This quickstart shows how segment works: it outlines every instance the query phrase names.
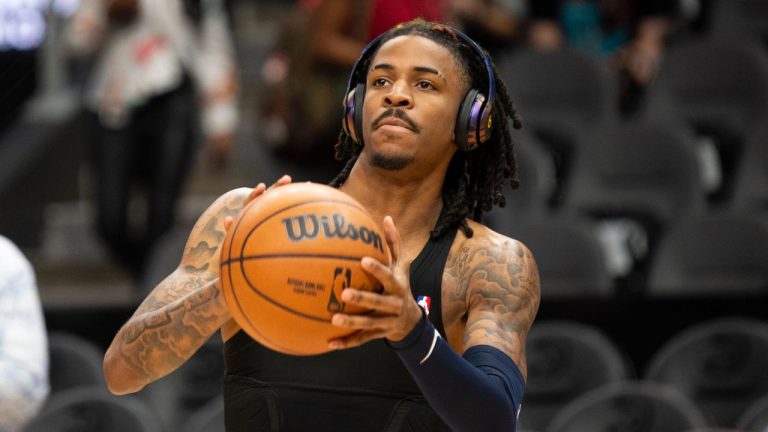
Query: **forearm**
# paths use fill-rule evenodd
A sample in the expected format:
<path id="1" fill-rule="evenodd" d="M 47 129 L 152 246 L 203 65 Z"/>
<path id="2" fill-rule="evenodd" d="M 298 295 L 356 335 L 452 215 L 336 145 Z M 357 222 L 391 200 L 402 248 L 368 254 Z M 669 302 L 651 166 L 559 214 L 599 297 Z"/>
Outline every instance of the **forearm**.
<path id="1" fill-rule="evenodd" d="M 475 365 L 485 363 L 478 357 L 488 357 L 490 351 L 496 351 L 500 357 L 506 355 L 489 347 L 482 352 L 468 352 L 472 360 L 460 356 L 441 337 L 435 337 L 436 333 L 433 325 L 424 319 L 405 340 L 391 345 L 398 350 L 399 356 L 411 374 L 430 405 L 454 431 L 514 431 L 516 427 L 517 414 L 522 398 L 522 375 L 510 376 L 504 373 L 504 365 L 500 368 Z M 511 359 L 505 358 L 513 366 Z"/>
<path id="2" fill-rule="evenodd" d="M 109 390 L 116 394 L 132 393 L 175 370 L 194 354 L 225 322 L 231 318 L 216 280 L 210 282 L 193 292 L 157 309 L 138 314 L 129 320 L 118 333 L 105 355 L 104 370 Z"/>

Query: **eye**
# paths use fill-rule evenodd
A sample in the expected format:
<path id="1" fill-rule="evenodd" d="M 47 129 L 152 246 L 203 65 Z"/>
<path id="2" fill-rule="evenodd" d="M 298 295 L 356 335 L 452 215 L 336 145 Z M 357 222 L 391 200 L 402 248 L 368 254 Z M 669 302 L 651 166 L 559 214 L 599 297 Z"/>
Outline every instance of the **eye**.
<path id="1" fill-rule="evenodd" d="M 430 90 L 435 89 L 434 85 L 431 83 L 427 81 L 420 81 L 416 84 L 417 88 L 424 90 Z"/>
<path id="2" fill-rule="evenodd" d="M 384 78 L 377 78 L 373 80 L 372 85 L 374 87 L 379 87 L 383 86 L 387 84 L 387 80 Z"/>

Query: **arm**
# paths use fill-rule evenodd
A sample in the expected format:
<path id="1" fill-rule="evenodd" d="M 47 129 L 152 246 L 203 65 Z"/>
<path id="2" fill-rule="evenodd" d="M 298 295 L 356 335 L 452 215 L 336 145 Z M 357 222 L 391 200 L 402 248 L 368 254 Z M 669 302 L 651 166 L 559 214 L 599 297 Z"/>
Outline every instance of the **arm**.
<path id="1" fill-rule="evenodd" d="M 366 317 L 337 314 L 333 320 L 334 324 L 363 330 L 352 336 L 332 342 L 332 347 L 341 348 L 355 346 L 374 337 L 386 337 L 389 344 L 395 349 L 430 404 L 446 423 L 454 430 L 510 431 L 515 429 L 517 410 L 521 404 L 523 382 L 526 369 L 524 344 L 539 305 L 539 277 L 532 255 L 521 243 L 496 235 L 472 240 L 472 245 L 461 249 L 460 256 L 448 261 L 446 272 L 456 282 L 460 295 L 465 296 L 467 304 L 467 320 L 463 341 L 464 357 L 452 349 L 437 333 L 431 323 L 422 317 L 414 321 L 412 310 L 415 304 L 407 284 L 407 267 L 398 261 L 399 240 L 390 221 L 383 224 L 394 257 L 392 269 L 363 260 L 363 266 L 384 284 L 385 296 L 348 289 L 342 293 L 342 300 L 377 310 L 379 317 Z"/>
<path id="2" fill-rule="evenodd" d="M 125 325 L 119 330 L 106 353 L 104 361 L 104 372 L 108 387 L 114 394 L 124 394 L 139 391 L 146 385 L 170 373 L 190 358 L 209 337 L 231 318 L 218 285 L 219 259 L 219 248 L 225 236 L 225 219 L 237 215 L 251 189 L 238 189 L 225 194 L 207 209 L 197 222 L 190 235 L 178 268 L 157 286 L 142 303 Z"/>
<path id="3" fill-rule="evenodd" d="M 478 245 L 466 252 L 467 256 L 458 258 L 458 268 L 452 270 L 457 272 L 460 289 L 467 290 L 468 317 L 463 342 L 465 351 L 473 346 L 488 345 L 495 347 L 511 358 L 523 374 L 527 377 L 527 367 L 525 353 L 525 341 L 538 309 L 540 298 L 540 283 L 537 266 L 531 252 L 522 243 L 506 238 L 487 238 L 480 241 Z"/>
<path id="4" fill-rule="evenodd" d="M 468 315 L 463 340 L 463 357 L 439 337 L 433 326 L 427 320 L 404 340 L 393 344 L 433 409 L 455 430 L 514 431 L 522 399 L 524 380 L 527 370 L 525 355 L 525 341 L 539 305 L 539 281 L 537 269 L 530 251 L 521 244 L 507 238 L 482 238 L 462 250 L 457 259 L 450 261 L 446 271 L 457 279 L 459 292 L 466 293 Z"/>
<path id="5" fill-rule="evenodd" d="M 20 430 L 38 411 L 43 404 L 49 391 L 48 378 L 48 360 L 47 343 L 44 321 L 33 270 L 31 266 L 18 249 L 7 239 L 0 237 L 0 260 L 3 264 L 3 270 L 0 275 L 0 332 L 0 430 Z"/>

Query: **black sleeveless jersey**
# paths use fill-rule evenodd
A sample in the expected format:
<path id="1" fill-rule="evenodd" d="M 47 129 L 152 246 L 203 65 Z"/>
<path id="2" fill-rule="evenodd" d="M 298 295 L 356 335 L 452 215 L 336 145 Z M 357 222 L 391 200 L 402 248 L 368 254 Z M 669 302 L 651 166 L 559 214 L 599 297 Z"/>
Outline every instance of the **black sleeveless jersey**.
<path id="1" fill-rule="evenodd" d="M 383 340 L 374 340 L 356 348 L 312 356 L 289 356 L 271 350 L 256 342 L 241 330 L 226 342 L 224 351 L 226 368 L 224 389 L 226 432 L 254 432 L 271 431 L 292 432 L 315 431 L 343 432 L 450 431 L 425 400 L 419 389 L 395 352 L 386 346 Z M 451 230 L 439 238 L 430 240 L 411 265 L 410 278 L 412 292 L 422 305 L 429 304 L 429 319 L 440 333 L 445 336 L 442 320 L 441 301 L 441 288 L 444 266 L 457 231 Z"/>

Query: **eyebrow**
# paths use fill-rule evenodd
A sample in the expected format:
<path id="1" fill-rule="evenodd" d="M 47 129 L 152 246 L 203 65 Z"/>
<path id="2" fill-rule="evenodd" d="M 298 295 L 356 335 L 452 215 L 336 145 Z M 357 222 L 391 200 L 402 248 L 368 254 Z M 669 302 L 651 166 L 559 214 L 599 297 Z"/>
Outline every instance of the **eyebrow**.
<path id="1" fill-rule="evenodd" d="M 412 69 L 417 72 L 434 74 L 444 80 L 446 79 L 438 70 L 430 67 L 422 66 L 416 66 Z M 384 63 L 380 63 L 373 66 L 372 70 L 382 69 L 387 70 L 394 70 L 395 66 L 391 64 Z"/>

